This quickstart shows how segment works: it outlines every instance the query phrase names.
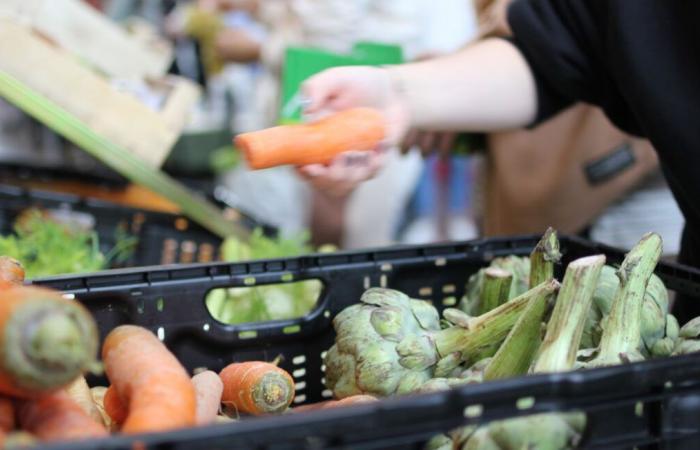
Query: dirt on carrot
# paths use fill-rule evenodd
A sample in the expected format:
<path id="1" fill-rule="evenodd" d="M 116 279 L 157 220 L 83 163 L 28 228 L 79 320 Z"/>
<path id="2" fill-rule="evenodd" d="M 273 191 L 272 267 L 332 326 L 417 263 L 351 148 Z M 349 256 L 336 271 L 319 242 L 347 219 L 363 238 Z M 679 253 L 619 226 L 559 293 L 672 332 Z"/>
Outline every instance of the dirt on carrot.
<path id="1" fill-rule="evenodd" d="M 239 413 L 257 415 L 281 413 L 287 409 L 293 400 L 295 392 L 294 382 L 290 374 L 273 364 L 260 361 L 247 361 L 249 362 L 233 363 L 224 368 L 219 374 L 224 384 L 224 389 L 222 400 L 224 404 L 234 408 Z"/>

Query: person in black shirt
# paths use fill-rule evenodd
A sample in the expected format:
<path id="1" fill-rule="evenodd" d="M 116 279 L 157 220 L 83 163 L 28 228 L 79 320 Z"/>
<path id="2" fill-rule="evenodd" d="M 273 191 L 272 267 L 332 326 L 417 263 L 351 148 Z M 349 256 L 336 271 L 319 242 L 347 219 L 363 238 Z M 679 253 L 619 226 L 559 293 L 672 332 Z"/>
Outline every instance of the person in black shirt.
<path id="1" fill-rule="evenodd" d="M 453 55 L 424 62 L 382 68 L 357 66 L 329 69 L 307 80 L 303 88 L 307 99 L 307 113 L 313 116 L 354 106 L 372 106 L 384 111 L 389 124 L 388 143 L 395 145 L 409 128 L 484 132 L 537 125 L 569 105 L 580 101 L 600 106 L 613 123 L 625 132 L 648 138 L 657 150 L 663 172 L 686 220 L 679 261 L 700 268 L 700 123 L 700 70 L 700 2 L 656 0 L 517 0 L 509 7 L 508 20 L 514 36 L 480 41 Z M 675 312 L 685 319 L 700 314 L 700 302 L 684 301 L 676 304 Z M 319 171 L 303 166 L 300 171 L 311 177 Z"/>

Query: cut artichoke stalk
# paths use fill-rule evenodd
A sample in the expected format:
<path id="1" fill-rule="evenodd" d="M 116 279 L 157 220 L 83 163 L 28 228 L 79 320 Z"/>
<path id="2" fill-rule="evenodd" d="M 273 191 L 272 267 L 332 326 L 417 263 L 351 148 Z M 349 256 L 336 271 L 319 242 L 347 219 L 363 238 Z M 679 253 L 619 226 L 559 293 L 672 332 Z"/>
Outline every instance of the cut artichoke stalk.
<path id="1" fill-rule="evenodd" d="M 521 257 L 513 255 L 505 257 L 499 257 L 492 260 L 488 268 L 482 268 L 476 273 L 470 276 L 466 288 L 465 293 L 458 306 L 459 309 L 471 316 L 478 316 L 484 286 L 485 276 L 485 271 L 489 268 L 497 268 L 506 271 L 512 275 L 511 287 L 508 296 L 508 301 L 526 292 L 529 288 L 530 259 L 526 257 Z"/>
<path id="2" fill-rule="evenodd" d="M 412 299 L 398 291 L 379 288 L 368 289 L 362 296 L 361 303 L 348 307 L 336 316 L 333 322 L 336 333 L 335 343 L 326 354 L 326 384 L 338 399 L 357 394 L 384 396 L 414 392 L 433 377 L 436 369 L 446 372 L 463 362 L 474 362 L 474 356 L 494 347 L 491 357 L 506 336 L 532 298 L 555 291 L 556 284 L 544 283 L 539 286 L 485 314 L 470 320 L 468 328 L 454 326 L 441 330 L 437 310 L 426 301 Z"/>
<path id="3" fill-rule="evenodd" d="M 495 267 L 490 267 L 484 270 L 484 282 L 479 309 L 479 314 L 484 314 L 494 309 L 509 300 L 509 295 L 513 277 L 511 273 L 502 269 Z"/>
<path id="4" fill-rule="evenodd" d="M 679 338 L 675 345 L 672 353 L 674 356 L 678 355 L 694 353 L 700 351 L 700 317 L 696 317 L 685 324 L 678 332 Z"/>
<path id="5" fill-rule="evenodd" d="M 581 363 L 583 367 L 591 368 L 644 360 L 641 352 L 642 340 L 641 334 L 642 328 L 642 307 L 647 286 L 662 252 L 662 241 L 659 235 L 654 233 L 647 233 L 626 256 L 617 273 L 620 282 L 613 301 L 610 313 L 604 320 L 600 344 L 592 359 Z"/>
<path id="6" fill-rule="evenodd" d="M 554 278 L 554 265 L 560 261 L 561 257 L 559 241 L 557 237 L 557 233 L 554 229 L 550 227 L 546 231 L 541 239 L 530 254 L 530 265 L 529 286 L 534 287 L 547 280 Z"/>
<path id="7" fill-rule="evenodd" d="M 662 280 L 657 275 L 652 275 L 647 285 L 642 305 L 641 320 L 642 355 L 646 357 L 665 357 L 671 354 L 678 338 L 678 323 L 675 317 L 668 313 L 669 305 L 668 292 Z M 611 308 L 619 283 L 615 268 L 607 264 L 603 269 L 599 283 L 594 296 L 592 307 L 587 320 L 581 345 L 581 349 L 594 349 L 599 345 L 602 332 L 602 320 L 610 314 Z"/>
<path id="8" fill-rule="evenodd" d="M 529 373 L 546 373 L 567 371 L 573 368 L 583 329 L 584 320 L 588 313 L 601 270 L 605 262 L 605 255 L 598 255 L 579 259 L 571 263 L 568 267 L 551 316 L 536 361 Z M 548 450 L 566 449 L 575 447 L 578 443 L 585 425 L 585 413 L 546 413 L 492 422 L 469 433 L 452 433 L 453 436 L 461 435 L 463 440 L 455 442 L 461 450 L 472 449 L 518 450 L 533 448 Z"/>

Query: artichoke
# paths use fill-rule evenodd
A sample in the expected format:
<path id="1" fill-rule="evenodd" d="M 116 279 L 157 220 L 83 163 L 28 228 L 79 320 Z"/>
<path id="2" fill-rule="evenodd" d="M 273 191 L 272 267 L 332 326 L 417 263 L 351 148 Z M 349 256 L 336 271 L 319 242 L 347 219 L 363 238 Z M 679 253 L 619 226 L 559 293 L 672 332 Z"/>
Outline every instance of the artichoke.
<path id="1" fill-rule="evenodd" d="M 461 310 L 470 315 L 483 314 L 499 304 L 511 299 L 544 282 L 553 278 L 554 274 L 554 264 L 560 261 L 561 255 L 556 231 L 551 228 L 548 228 L 528 258 L 513 255 L 494 259 L 489 266 L 480 270 L 469 278 L 464 296 L 458 306 Z M 504 288 L 506 284 L 510 284 L 510 289 Z M 508 291 L 506 296 L 504 290 Z"/>
<path id="2" fill-rule="evenodd" d="M 678 339 L 672 352 L 673 355 L 676 355 L 694 353 L 700 351 L 700 326 L 700 317 L 696 317 L 685 324 L 678 332 Z"/>
<path id="3" fill-rule="evenodd" d="M 471 319 L 467 327 L 455 326 L 441 329 L 438 311 L 427 302 L 410 298 L 399 291 L 380 288 L 371 288 L 364 293 L 360 303 L 346 308 L 334 318 L 333 323 L 336 333 L 335 343 L 328 351 L 325 358 L 326 370 L 326 385 L 339 398 L 360 394 L 384 396 L 414 392 L 435 375 L 436 370 L 444 374 L 455 369 L 462 363 L 469 364 L 481 358 L 485 351 L 493 349 L 489 356 L 493 355 L 532 298 L 554 292 L 557 287 L 555 282 L 542 284 L 487 313 Z"/>

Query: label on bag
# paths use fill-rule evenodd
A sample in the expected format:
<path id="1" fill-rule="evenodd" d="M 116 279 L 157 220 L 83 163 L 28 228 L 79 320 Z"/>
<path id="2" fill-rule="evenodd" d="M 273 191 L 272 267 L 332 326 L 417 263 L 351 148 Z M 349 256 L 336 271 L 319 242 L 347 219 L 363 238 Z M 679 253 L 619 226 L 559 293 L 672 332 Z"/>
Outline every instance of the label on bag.
<path id="1" fill-rule="evenodd" d="M 599 185 L 618 175 L 633 165 L 636 160 L 630 143 L 626 142 L 608 154 L 585 165 L 584 169 L 588 182 L 592 185 Z"/>

